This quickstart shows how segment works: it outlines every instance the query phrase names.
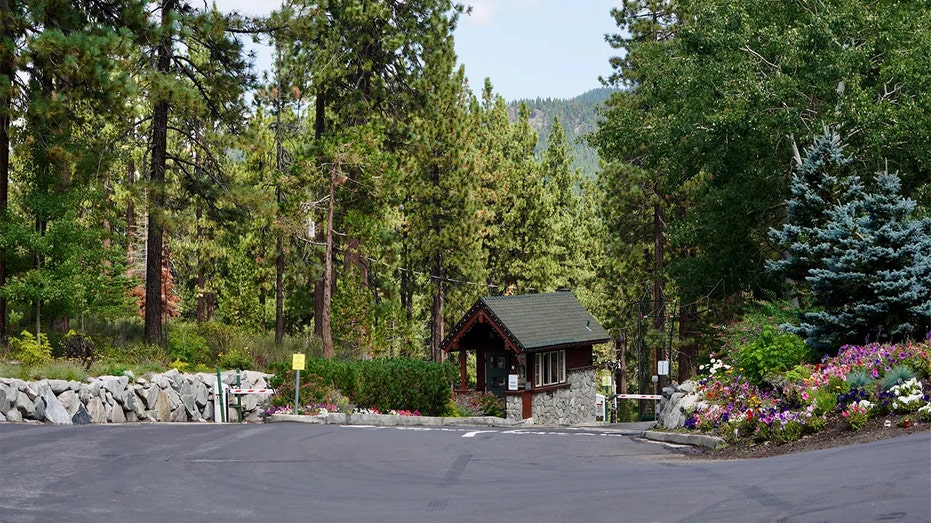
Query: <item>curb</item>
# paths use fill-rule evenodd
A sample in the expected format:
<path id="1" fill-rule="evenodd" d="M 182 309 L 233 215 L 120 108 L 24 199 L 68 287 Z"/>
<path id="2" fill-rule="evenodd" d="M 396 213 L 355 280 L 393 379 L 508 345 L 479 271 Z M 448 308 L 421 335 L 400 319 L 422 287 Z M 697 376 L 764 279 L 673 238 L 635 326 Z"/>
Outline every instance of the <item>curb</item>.
<path id="1" fill-rule="evenodd" d="M 650 440 L 656 441 L 701 447 L 711 449 L 717 449 L 722 447 L 726 444 L 723 439 L 718 437 L 705 435 L 655 431 L 644 431 L 643 437 Z"/>
<path id="2" fill-rule="evenodd" d="M 529 419 L 518 421 L 489 416 L 473 417 L 444 417 L 365 414 L 330 413 L 325 415 L 310 415 L 274 414 L 265 418 L 265 423 L 290 422 L 317 424 L 393 426 L 479 426 L 500 427 L 533 426 L 533 419 Z"/>

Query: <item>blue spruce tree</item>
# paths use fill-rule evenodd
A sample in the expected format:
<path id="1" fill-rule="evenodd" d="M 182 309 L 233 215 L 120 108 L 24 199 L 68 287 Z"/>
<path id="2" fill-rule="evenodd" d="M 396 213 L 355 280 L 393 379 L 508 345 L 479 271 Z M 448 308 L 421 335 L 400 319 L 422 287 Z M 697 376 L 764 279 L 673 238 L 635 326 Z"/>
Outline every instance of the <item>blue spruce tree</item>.
<path id="1" fill-rule="evenodd" d="M 785 249 L 786 257 L 769 267 L 797 280 L 807 297 L 806 310 L 800 316 L 800 324 L 786 329 L 804 337 L 809 344 L 825 352 L 834 350 L 846 343 L 914 339 L 927 334 L 931 321 L 931 219 L 915 217 L 916 202 L 900 194 L 900 178 L 886 172 L 878 173 L 868 189 L 856 174 L 845 174 L 846 168 L 832 173 L 824 167 L 841 167 L 850 164 L 836 135 L 825 134 L 815 142 L 793 180 L 793 199 L 789 201 L 788 221 L 781 230 L 771 232 L 773 239 Z M 817 184 L 819 170 L 826 184 L 821 186 Z"/>

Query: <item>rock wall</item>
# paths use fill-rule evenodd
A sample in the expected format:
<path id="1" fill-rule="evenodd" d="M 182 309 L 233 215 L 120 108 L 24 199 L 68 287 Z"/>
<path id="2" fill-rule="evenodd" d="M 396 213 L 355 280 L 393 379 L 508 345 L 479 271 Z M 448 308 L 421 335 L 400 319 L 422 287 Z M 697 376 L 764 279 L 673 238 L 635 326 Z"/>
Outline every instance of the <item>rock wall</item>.
<path id="1" fill-rule="evenodd" d="M 532 410 L 534 422 L 538 424 L 546 424 L 567 425 L 595 421 L 595 404 L 596 400 L 595 381 L 595 369 L 567 372 L 568 387 L 564 387 L 533 395 Z"/>
<path id="2" fill-rule="evenodd" d="M 688 414 L 697 409 L 701 410 L 706 409 L 708 405 L 700 394 L 696 392 L 697 383 L 690 380 L 680 385 L 674 384 L 663 388 L 659 409 L 658 425 L 670 429 L 683 427 Z"/>
<path id="3" fill-rule="evenodd" d="M 505 418 L 512 420 L 521 420 L 523 416 L 522 399 L 520 395 L 505 395 Z"/>
<path id="4" fill-rule="evenodd" d="M 181 374 L 174 369 L 161 374 L 149 374 L 137 379 L 129 371 L 125 375 L 90 378 L 85 382 L 58 380 L 25 381 L 11 378 L 0 378 L 0 421 L 31 421 L 60 424 L 117 423 L 144 421 L 179 422 L 196 421 L 214 421 L 216 412 L 214 393 L 217 386 L 216 373 Z M 264 415 L 264 406 L 270 396 L 264 395 L 248 394 L 242 396 L 243 418 L 247 421 L 259 421 Z M 240 377 L 242 388 L 267 388 L 267 379 L 271 375 L 245 370 Z M 236 371 L 228 371 L 221 374 L 224 384 L 232 386 L 236 381 Z M 228 420 L 237 420 L 237 411 L 230 407 Z M 234 397 L 229 400 L 230 405 L 236 404 Z"/>

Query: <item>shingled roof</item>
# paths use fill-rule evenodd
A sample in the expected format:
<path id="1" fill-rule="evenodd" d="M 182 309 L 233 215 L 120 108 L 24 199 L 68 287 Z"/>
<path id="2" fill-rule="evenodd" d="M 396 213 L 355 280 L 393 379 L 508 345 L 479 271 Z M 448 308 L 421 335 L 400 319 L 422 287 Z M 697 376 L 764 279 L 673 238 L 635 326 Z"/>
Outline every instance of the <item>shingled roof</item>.
<path id="1" fill-rule="evenodd" d="M 443 341 L 443 349 L 450 350 L 452 342 L 460 338 L 474 323 L 477 316 L 485 315 L 493 321 L 498 331 L 506 336 L 519 351 L 541 350 L 545 348 L 591 345 L 610 341 L 610 336 L 592 315 L 582 306 L 570 291 L 512 296 L 493 296 L 479 299 Z"/>

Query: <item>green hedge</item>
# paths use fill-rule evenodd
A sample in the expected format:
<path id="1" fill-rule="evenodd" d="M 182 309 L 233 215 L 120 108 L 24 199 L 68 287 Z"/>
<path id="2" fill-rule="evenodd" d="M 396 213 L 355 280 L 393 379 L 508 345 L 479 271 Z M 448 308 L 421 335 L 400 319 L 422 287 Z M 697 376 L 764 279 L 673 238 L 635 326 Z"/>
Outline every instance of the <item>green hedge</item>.
<path id="1" fill-rule="evenodd" d="M 407 358 L 383 358 L 368 360 L 343 361 L 320 358 L 311 358 L 306 361 L 305 372 L 309 375 L 318 377 L 338 390 L 359 408 L 374 408 L 382 412 L 393 410 L 419 411 L 423 415 L 446 415 L 451 398 L 452 385 L 458 378 L 458 368 L 449 364 L 442 364 Z M 272 382 L 272 386 L 282 383 L 286 374 L 294 372 L 288 364 L 279 364 L 276 376 Z"/>

